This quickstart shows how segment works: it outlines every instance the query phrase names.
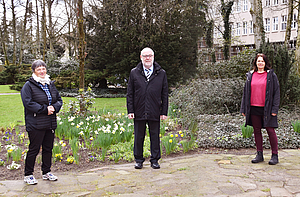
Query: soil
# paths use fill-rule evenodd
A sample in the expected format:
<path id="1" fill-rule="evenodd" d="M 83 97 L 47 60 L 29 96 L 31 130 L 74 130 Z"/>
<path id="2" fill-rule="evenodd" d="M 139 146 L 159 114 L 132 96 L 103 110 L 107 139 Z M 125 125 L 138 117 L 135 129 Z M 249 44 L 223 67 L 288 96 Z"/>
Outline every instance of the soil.
<path id="1" fill-rule="evenodd" d="M 86 171 L 90 169 L 97 168 L 109 165 L 115 164 L 115 162 L 106 160 L 107 161 L 90 161 L 89 159 L 90 155 L 90 151 L 86 149 L 80 149 L 79 153 L 80 155 L 80 160 L 79 164 L 67 164 L 65 159 L 59 162 L 52 163 L 51 169 L 53 173 L 73 172 L 77 172 Z M 22 165 L 19 169 L 15 170 L 9 170 L 6 166 L 12 163 L 11 157 L 7 162 L 7 151 L 5 147 L 7 141 L 2 137 L 5 136 L 5 131 L 1 130 L 0 135 L 1 139 L 0 140 L 1 144 L 0 159 L 4 160 L 5 162 L 4 166 L 0 166 L 0 181 L 7 180 L 22 180 L 24 176 L 24 160 L 21 160 L 21 162 L 17 162 Z M 247 148 L 249 149 L 223 149 L 211 147 L 206 149 L 202 148 L 195 149 L 190 151 L 186 153 L 181 152 L 173 153 L 167 156 L 163 152 L 162 157 L 163 158 L 177 157 L 179 156 L 195 154 L 227 154 L 246 155 L 255 154 L 255 149 Z M 40 164 L 41 153 L 38 154 L 35 166 L 35 170 L 34 175 L 37 179 L 41 177 L 41 162 Z M 20 144 L 18 142 L 18 137 L 16 136 L 16 132 L 12 132 L 10 143 L 15 144 L 23 150 L 26 150 L 28 147 L 24 145 L 26 143 Z M 20 133 L 24 132 L 26 136 L 27 134 L 24 126 L 20 126 Z M 130 163 L 124 160 L 119 160 L 118 164 Z M 63 155 L 63 159 L 67 156 Z M 147 158 L 145 162 L 148 162 Z"/>

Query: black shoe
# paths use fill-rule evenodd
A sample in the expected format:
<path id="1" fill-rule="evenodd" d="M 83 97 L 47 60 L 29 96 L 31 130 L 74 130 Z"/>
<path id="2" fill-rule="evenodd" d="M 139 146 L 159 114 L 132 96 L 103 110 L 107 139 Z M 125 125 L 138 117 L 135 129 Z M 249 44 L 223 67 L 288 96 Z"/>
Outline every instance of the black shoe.
<path id="1" fill-rule="evenodd" d="M 154 169 L 160 169 L 160 165 L 156 162 L 157 163 L 151 163 L 151 167 Z"/>
<path id="2" fill-rule="evenodd" d="M 263 154 L 263 152 L 259 151 L 258 150 L 256 157 L 250 162 L 254 163 L 258 163 L 264 161 Z"/>
<path id="3" fill-rule="evenodd" d="M 143 167 L 143 163 L 138 163 L 138 161 L 135 165 L 135 169 L 142 169 Z"/>
<path id="4" fill-rule="evenodd" d="M 272 154 L 271 159 L 269 162 L 269 165 L 275 165 L 279 162 L 278 159 L 278 154 Z"/>

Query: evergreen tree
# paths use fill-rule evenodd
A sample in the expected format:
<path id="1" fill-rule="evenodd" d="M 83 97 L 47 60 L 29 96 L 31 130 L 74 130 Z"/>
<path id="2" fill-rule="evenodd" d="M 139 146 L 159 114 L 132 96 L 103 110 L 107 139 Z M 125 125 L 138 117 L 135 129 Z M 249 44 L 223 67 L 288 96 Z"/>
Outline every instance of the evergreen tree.
<path id="1" fill-rule="evenodd" d="M 258 52 L 265 54 L 269 60 L 272 67 L 277 75 L 280 86 L 280 103 L 284 105 L 285 101 L 286 93 L 288 89 L 288 84 L 289 74 L 293 64 L 294 58 L 292 57 L 294 57 L 291 51 L 289 51 L 285 45 L 281 45 L 271 44 L 268 41 L 267 43 L 262 45 Z"/>
<path id="2" fill-rule="evenodd" d="M 198 39 L 201 35 L 205 17 L 204 14 L 200 8 L 203 3 L 196 0 L 180 1 L 173 1 L 169 0 L 163 1 L 155 1 L 129 0 L 125 1 L 113 0 L 103 1 L 101 8 L 91 4 L 92 10 L 87 17 L 87 44 L 88 48 L 87 65 L 88 68 L 100 71 L 94 73 L 100 77 L 98 83 L 102 81 L 101 85 L 106 86 L 106 80 L 114 84 L 126 84 L 128 79 L 130 70 L 140 62 L 140 51 L 145 47 L 151 47 L 155 53 L 155 59 L 167 72 L 169 85 L 171 85 L 187 78 L 194 73 L 197 65 L 197 43 Z"/>

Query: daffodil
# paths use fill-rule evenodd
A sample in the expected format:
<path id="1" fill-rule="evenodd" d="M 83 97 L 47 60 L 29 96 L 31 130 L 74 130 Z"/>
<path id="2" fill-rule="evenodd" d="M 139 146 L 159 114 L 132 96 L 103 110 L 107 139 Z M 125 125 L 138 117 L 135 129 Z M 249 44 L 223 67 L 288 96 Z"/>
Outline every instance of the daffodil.
<path id="1" fill-rule="evenodd" d="M 176 139 L 178 136 L 178 134 L 175 134 Z"/>
<path id="2" fill-rule="evenodd" d="M 179 135 L 182 137 L 184 137 L 184 134 Z"/>
<path id="3" fill-rule="evenodd" d="M 172 143 L 173 142 L 171 138 L 169 141 L 169 143 Z"/>
<path id="4" fill-rule="evenodd" d="M 92 137 L 90 137 L 90 139 L 92 142 L 94 138 Z"/>
<path id="5" fill-rule="evenodd" d="M 179 134 L 182 134 L 182 130 L 181 131 L 180 129 Z"/>
<path id="6" fill-rule="evenodd" d="M 174 135 L 172 134 L 170 134 L 170 137 L 174 137 Z"/>

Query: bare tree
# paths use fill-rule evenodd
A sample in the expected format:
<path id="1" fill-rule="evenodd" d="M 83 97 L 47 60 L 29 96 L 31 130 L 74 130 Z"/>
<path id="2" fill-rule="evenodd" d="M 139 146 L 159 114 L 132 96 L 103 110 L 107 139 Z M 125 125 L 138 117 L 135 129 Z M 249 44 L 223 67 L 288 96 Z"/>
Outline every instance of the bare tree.
<path id="1" fill-rule="evenodd" d="M 38 0 L 36 0 L 36 17 L 37 21 L 36 34 L 36 54 L 39 58 L 40 56 L 40 31 L 39 33 L 40 29 L 40 25 L 39 27 L 40 24 L 38 10 Z"/>
<path id="2" fill-rule="evenodd" d="M 293 6 L 294 2 L 293 0 L 289 0 L 288 5 L 288 16 L 287 25 L 285 39 L 285 45 L 288 46 L 290 40 L 291 34 L 291 26 L 293 18 L 293 12 L 294 8 Z"/>
<path id="3" fill-rule="evenodd" d="M 42 29 L 43 45 L 43 60 L 45 60 L 46 50 L 47 41 L 46 26 L 46 17 L 45 4 L 45 0 L 42 0 L 42 5 L 41 3 L 42 11 Z"/>
<path id="4" fill-rule="evenodd" d="M 265 32 L 263 22 L 263 15 L 262 0 L 251 0 L 251 8 L 250 13 L 252 16 L 253 21 L 254 37 L 254 43 L 256 48 L 259 48 L 261 44 L 263 44 L 265 41 Z"/>
<path id="5" fill-rule="evenodd" d="M 11 0 L 12 17 L 12 21 L 13 37 L 13 60 L 12 64 L 15 65 L 16 65 L 16 60 L 17 46 L 16 42 L 17 38 L 16 27 L 16 18 L 15 9 L 14 0 Z"/>
<path id="6" fill-rule="evenodd" d="M 78 34 L 79 44 L 78 49 L 79 67 L 79 88 L 82 89 L 84 88 L 84 68 L 85 52 L 84 54 L 85 46 L 85 35 L 83 25 L 83 0 L 77 0 L 78 6 L 78 13 L 77 17 L 78 29 Z"/>
<path id="7" fill-rule="evenodd" d="M 6 48 L 7 36 L 8 35 L 7 32 L 6 16 L 6 7 L 5 0 L 2 1 L 3 5 L 3 32 L 0 28 L 1 36 L 1 40 L 3 51 L 5 58 L 5 64 L 8 65 L 9 65 L 9 60 L 7 54 Z"/>
<path id="8" fill-rule="evenodd" d="M 27 20 L 27 14 L 29 11 L 29 0 L 27 0 L 26 3 L 25 9 L 25 13 L 24 18 L 22 31 L 21 35 L 20 48 L 19 65 L 23 64 L 22 63 L 23 55 L 23 48 L 25 41 L 26 28 Z"/>

